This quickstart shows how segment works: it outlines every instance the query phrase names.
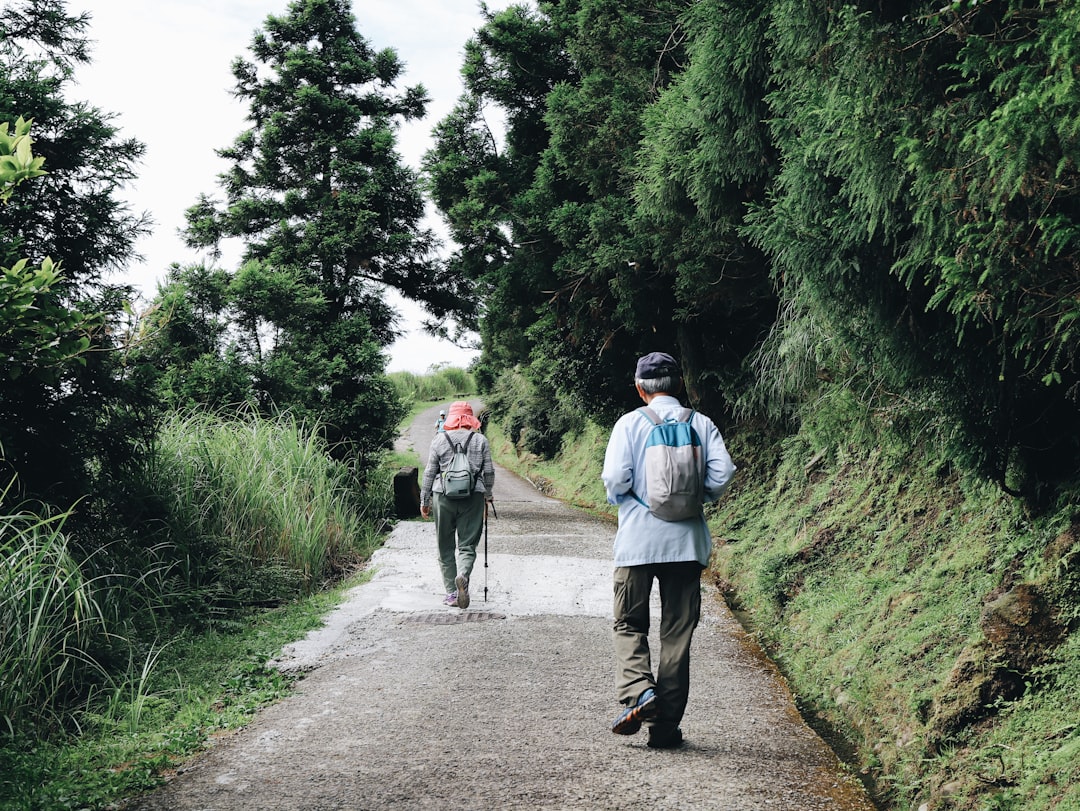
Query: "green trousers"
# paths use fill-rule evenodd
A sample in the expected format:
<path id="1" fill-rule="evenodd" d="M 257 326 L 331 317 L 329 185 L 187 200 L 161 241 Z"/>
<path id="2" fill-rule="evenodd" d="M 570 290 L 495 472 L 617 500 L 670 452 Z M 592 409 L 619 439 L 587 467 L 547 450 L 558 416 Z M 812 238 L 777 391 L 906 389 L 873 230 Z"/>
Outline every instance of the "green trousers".
<path id="1" fill-rule="evenodd" d="M 695 561 L 687 562 L 650 564 L 630 567 L 616 567 L 614 571 L 614 643 L 617 662 L 617 700 L 627 706 L 634 704 L 643 691 L 651 687 L 656 690 L 658 713 L 653 727 L 672 729 L 678 725 L 684 714 L 689 694 L 690 644 L 700 617 L 701 599 L 700 585 L 701 565 Z M 661 605 L 659 636 L 660 649 L 656 673 L 654 678 L 648 635 L 650 627 L 650 597 L 654 578 L 659 582 Z"/>
<path id="2" fill-rule="evenodd" d="M 460 573 L 470 578 L 475 563 L 477 546 L 483 529 L 485 500 L 484 493 L 478 492 L 465 499 L 451 499 L 436 491 L 432 497 L 441 572 L 446 593 L 456 591 L 455 578 Z"/>

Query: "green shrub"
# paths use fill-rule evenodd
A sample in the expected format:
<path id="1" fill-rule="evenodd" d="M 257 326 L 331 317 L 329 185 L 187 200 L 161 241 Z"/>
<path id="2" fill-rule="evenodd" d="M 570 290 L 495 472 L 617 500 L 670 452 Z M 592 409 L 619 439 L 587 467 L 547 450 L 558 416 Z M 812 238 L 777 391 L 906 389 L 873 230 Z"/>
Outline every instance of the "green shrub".
<path id="1" fill-rule="evenodd" d="M 1080 523 L 1071 498 L 1056 511 L 1035 515 L 985 481 L 955 473 L 945 443 L 904 444 L 887 425 L 859 416 L 859 401 L 849 397 L 824 397 L 803 414 L 801 433 L 780 442 L 774 462 L 743 462 L 742 446 L 765 456 L 766 437 L 734 431 L 728 438 L 741 472 L 709 522 L 718 543 L 712 573 L 732 605 L 778 663 L 810 719 L 846 748 L 853 765 L 868 780 L 882 808 L 914 808 L 922 804 L 958 810 L 1075 808 L 1077 727 L 1065 720 L 1075 716 L 1080 667 L 1076 604 L 1080 588 Z M 1019 618 L 1015 627 L 993 618 L 989 608 L 1004 594 L 1026 589 L 1046 600 L 1048 623 Z"/>
<path id="2" fill-rule="evenodd" d="M 504 372 L 499 376 L 487 400 L 487 404 L 493 415 L 501 424 L 511 442 L 518 448 L 548 459 L 554 458 L 561 450 L 566 437 L 578 434 L 586 425 L 586 416 L 582 408 L 572 400 L 571 395 L 538 386 L 518 367 Z"/>

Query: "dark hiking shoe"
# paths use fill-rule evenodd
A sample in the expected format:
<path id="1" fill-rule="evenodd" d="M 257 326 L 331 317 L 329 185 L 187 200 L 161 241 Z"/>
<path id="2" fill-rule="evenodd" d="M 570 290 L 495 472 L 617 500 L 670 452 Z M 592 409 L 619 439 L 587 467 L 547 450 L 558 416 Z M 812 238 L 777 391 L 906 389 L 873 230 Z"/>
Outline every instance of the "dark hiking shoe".
<path id="1" fill-rule="evenodd" d="M 647 744 L 649 748 L 664 749 L 673 749 L 681 747 L 683 743 L 683 735 L 680 728 L 669 729 L 665 730 L 654 727 L 650 731 L 649 738 Z"/>
<path id="2" fill-rule="evenodd" d="M 469 589 L 469 580 L 467 576 L 460 574 L 455 578 L 455 584 L 457 587 L 457 606 L 463 609 L 467 608 L 470 602 Z"/>
<path id="3" fill-rule="evenodd" d="M 657 710 L 655 691 L 651 688 L 647 688 L 639 697 L 636 704 L 625 710 L 612 725 L 612 732 L 621 735 L 629 735 L 636 734 L 640 729 L 643 721 L 650 720 L 656 716 Z"/>

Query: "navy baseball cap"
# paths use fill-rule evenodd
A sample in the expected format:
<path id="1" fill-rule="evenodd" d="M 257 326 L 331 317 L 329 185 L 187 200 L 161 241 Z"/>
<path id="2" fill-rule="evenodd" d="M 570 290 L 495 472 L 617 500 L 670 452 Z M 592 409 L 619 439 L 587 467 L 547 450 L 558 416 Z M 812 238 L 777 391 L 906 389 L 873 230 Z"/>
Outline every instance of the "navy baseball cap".
<path id="1" fill-rule="evenodd" d="M 640 380 L 667 377 L 681 377 L 681 371 L 679 365 L 671 355 L 661 352 L 652 352 L 638 359 L 635 374 L 635 378 Z"/>

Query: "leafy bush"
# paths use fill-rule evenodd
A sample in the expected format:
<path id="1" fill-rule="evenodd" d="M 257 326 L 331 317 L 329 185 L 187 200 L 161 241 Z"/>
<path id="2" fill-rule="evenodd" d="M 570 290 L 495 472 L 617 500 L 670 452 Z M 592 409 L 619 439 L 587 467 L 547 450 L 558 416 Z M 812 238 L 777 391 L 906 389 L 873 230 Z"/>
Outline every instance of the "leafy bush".
<path id="1" fill-rule="evenodd" d="M 551 460 L 561 449 L 565 437 L 580 432 L 586 423 L 584 411 L 571 399 L 571 395 L 549 389 L 545 390 L 533 383 L 519 367 L 500 374 L 486 402 L 496 420 L 500 422 L 511 441 L 519 448 Z"/>

